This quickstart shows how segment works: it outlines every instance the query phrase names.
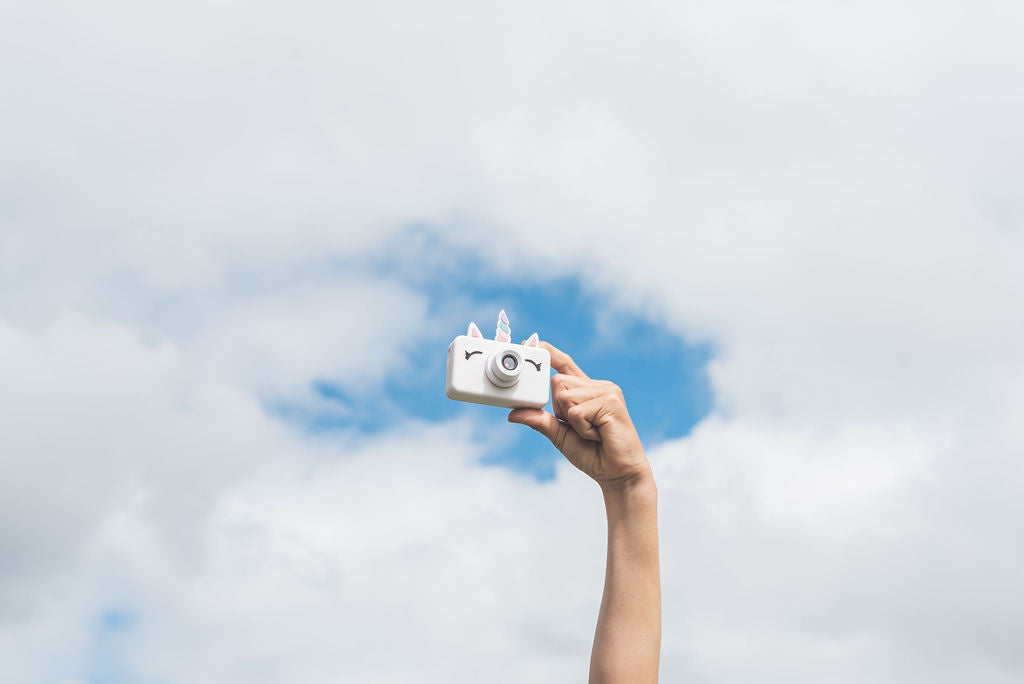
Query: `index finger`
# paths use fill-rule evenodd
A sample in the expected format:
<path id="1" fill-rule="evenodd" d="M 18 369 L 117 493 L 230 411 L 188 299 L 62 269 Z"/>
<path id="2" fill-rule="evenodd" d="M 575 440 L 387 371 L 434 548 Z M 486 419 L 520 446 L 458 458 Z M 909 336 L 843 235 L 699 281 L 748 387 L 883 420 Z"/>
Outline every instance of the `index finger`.
<path id="1" fill-rule="evenodd" d="M 573 360 L 568 354 L 562 351 L 545 341 L 540 341 L 540 345 L 547 349 L 551 357 L 551 366 L 560 373 L 567 375 L 573 375 L 587 379 L 590 378 Z"/>

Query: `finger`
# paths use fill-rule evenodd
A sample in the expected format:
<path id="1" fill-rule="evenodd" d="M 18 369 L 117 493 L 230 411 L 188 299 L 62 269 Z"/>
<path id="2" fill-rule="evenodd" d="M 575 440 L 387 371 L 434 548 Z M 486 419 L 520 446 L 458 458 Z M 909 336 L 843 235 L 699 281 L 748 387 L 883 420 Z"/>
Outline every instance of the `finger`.
<path id="1" fill-rule="evenodd" d="M 562 389 L 552 394 L 552 404 L 556 417 L 566 421 L 566 412 L 571 407 L 588 401 L 607 392 L 603 386 L 592 382 L 587 383 L 589 384 L 567 389 Z"/>
<path id="2" fill-rule="evenodd" d="M 549 439 L 556 447 L 560 449 L 564 440 L 564 431 L 568 430 L 567 426 L 549 413 L 541 409 L 518 408 L 512 410 L 508 415 L 508 422 L 523 424 L 539 432 Z"/>
<path id="3" fill-rule="evenodd" d="M 567 408 L 566 413 L 566 421 L 581 438 L 593 441 L 601 441 L 601 437 L 598 429 L 593 423 L 594 417 L 600 406 L 592 406 L 590 402 L 599 402 L 599 399 L 593 399 L 589 401 L 573 405 Z"/>
<path id="4" fill-rule="evenodd" d="M 593 441 L 601 441 L 600 427 L 606 422 L 606 415 L 608 411 L 608 402 L 606 396 L 600 396 L 566 409 L 566 420 L 581 437 Z"/>
<path id="5" fill-rule="evenodd" d="M 563 391 L 594 383 L 589 378 L 561 373 L 557 373 L 551 377 L 552 391 Z"/>
<path id="6" fill-rule="evenodd" d="M 551 366 L 560 373 L 586 378 L 588 377 L 573 360 L 569 355 L 545 341 L 541 341 L 540 345 L 547 349 L 551 356 Z"/>
<path id="7" fill-rule="evenodd" d="M 561 420 L 566 419 L 560 405 L 558 399 L 563 392 L 580 387 L 590 382 L 589 380 L 576 376 L 557 373 L 551 377 L 551 387 L 552 405 L 555 416 Z"/>
<path id="8" fill-rule="evenodd" d="M 564 420 L 564 415 L 561 414 L 559 405 L 557 400 L 560 395 L 566 391 L 593 384 L 591 380 L 577 376 L 569 375 L 558 373 L 551 377 L 551 386 L 552 404 L 556 417 Z"/>

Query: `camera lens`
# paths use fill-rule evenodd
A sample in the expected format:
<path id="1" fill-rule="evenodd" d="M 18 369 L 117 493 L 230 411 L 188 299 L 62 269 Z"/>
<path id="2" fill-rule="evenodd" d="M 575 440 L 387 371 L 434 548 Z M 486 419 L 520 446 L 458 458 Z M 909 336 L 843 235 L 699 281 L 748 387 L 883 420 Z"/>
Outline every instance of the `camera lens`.
<path id="1" fill-rule="evenodd" d="M 499 388 L 509 388 L 518 383 L 523 364 L 520 352 L 514 349 L 506 347 L 499 349 L 486 360 L 485 367 L 485 373 L 490 382 Z"/>

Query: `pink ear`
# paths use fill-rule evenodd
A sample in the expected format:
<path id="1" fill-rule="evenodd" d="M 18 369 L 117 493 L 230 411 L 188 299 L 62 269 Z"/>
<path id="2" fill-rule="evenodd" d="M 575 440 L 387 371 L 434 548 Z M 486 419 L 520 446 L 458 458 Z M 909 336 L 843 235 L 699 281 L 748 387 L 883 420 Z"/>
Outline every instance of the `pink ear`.
<path id="1" fill-rule="evenodd" d="M 528 346 L 535 347 L 539 346 L 539 338 L 537 333 L 535 331 L 528 339 L 522 343 L 524 346 Z"/>
<path id="2" fill-rule="evenodd" d="M 467 336 L 479 338 L 482 338 L 482 334 L 474 322 L 470 322 L 467 331 Z"/>

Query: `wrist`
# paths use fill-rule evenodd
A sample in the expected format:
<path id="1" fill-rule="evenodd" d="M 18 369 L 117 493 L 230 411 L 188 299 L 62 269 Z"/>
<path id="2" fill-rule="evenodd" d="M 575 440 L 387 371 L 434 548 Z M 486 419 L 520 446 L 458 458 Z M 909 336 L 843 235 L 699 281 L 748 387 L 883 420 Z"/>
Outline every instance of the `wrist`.
<path id="1" fill-rule="evenodd" d="M 657 496 L 657 489 L 654 478 L 649 466 L 645 464 L 643 469 L 633 474 L 624 477 L 602 482 L 600 484 L 607 508 L 611 511 L 613 509 L 630 509 L 647 504 L 656 506 Z"/>

